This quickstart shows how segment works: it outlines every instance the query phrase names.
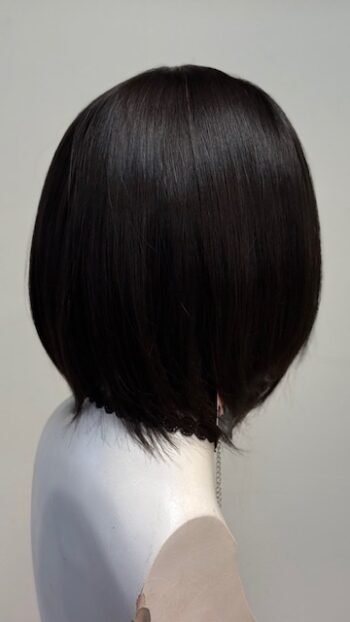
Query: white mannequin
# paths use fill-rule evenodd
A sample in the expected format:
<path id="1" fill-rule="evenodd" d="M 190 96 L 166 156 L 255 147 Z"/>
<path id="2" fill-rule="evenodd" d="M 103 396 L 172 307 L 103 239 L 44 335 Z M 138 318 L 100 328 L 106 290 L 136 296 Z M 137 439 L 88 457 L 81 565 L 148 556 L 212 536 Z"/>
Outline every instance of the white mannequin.
<path id="1" fill-rule="evenodd" d="M 195 436 L 185 437 L 179 432 L 174 433 L 179 450 L 167 449 L 163 459 L 150 456 L 131 438 L 118 418 L 86 400 L 83 414 L 76 427 L 68 424 L 74 398 L 68 397 L 53 413 L 46 424 L 38 446 L 33 477 L 32 504 L 32 544 L 34 571 L 42 622 L 102 622 L 113 619 L 130 620 L 134 609 L 135 597 L 141 589 L 145 575 L 163 543 L 173 531 L 190 519 L 202 515 L 216 516 L 225 521 L 215 498 L 214 444 Z M 77 583 L 75 577 L 80 575 L 84 579 Z M 119 617 L 112 618 L 112 612 L 119 612 Z"/>
<path id="2" fill-rule="evenodd" d="M 69 425 L 73 403 L 72 395 L 59 405 L 49 419 L 42 433 L 37 451 L 33 476 L 31 529 L 34 573 L 39 606 L 42 622 L 129 622 L 134 614 L 136 597 L 142 587 L 144 579 L 162 545 L 175 530 L 191 519 L 201 516 L 217 517 L 226 525 L 215 495 L 214 444 L 195 436 L 185 437 L 179 432 L 173 432 L 179 451 L 167 447 L 162 459 L 147 454 L 129 435 L 118 418 L 86 400 L 83 414 L 77 424 Z"/>

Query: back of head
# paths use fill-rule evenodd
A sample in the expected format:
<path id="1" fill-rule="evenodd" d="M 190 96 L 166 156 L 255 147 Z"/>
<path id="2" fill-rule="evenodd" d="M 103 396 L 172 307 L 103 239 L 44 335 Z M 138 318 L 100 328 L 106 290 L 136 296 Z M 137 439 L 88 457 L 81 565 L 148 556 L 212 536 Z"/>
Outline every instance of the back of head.
<path id="1" fill-rule="evenodd" d="M 51 360 L 67 381 L 75 398 L 74 418 L 78 418 L 86 397 L 121 417 L 133 437 L 150 450 L 160 438 L 171 442 L 171 429 L 214 441 L 221 437 L 232 448 L 232 436 L 216 426 L 216 396 L 218 392 L 229 412 L 233 429 L 274 390 L 297 355 L 304 353 L 317 315 L 321 283 L 320 234 L 316 200 L 309 168 L 297 133 L 277 103 L 259 87 L 214 68 L 186 65 L 149 69 L 121 83 L 94 99 L 72 122 L 54 153 L 42 190 L 34 228 L 30 255 L 29 290 L 32 315 L 39 337 Z"/>

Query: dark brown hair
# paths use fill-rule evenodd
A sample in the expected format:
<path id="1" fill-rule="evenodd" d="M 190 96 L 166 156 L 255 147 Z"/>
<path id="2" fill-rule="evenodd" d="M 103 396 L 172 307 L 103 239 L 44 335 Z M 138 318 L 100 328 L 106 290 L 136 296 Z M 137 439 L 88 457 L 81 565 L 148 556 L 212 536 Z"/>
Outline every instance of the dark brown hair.
<path id="1" fill-rule="evenodd" d="M 304 353 L 317 314 L 321 283 L 321 254 L 318 212 L 311 176 L 298 135 L 277 103 L 259 87 L 211 67 L 186 65 L 152 68 L 126 80 L 97 97 L 79 113 L 68 128 L 56 150 L 46 176 L 39 203 L 30 250 L 29 289 L 32 317 L 44 348 L 69 385 L 75 398 L 74 420 L 79 418 L 86 397 L 122 418 L 130 433 L 149 450 L 162 438 L 173 444 L 169 431 L 178 429 L 233 446 L 232 437 L 216 426 L 216 392 L 223 398 L 234 428 L 275 389 L 296 356 Z"/>

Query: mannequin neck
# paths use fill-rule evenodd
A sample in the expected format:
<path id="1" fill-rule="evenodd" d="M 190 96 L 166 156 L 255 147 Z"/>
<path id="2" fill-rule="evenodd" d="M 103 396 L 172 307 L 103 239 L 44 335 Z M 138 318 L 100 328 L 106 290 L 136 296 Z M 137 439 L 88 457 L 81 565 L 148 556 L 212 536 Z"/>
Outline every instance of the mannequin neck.
<path id="1" fill-rule="evenodd" d="M 127 489 L 132 481 L 142 488 L 164 512 L 171 512 L 175 501 L 178 505 L 178 510 L 189 514 L 188 518 L 207 513 L 212 513 L 214 507 L 221 514 L 216 502 L 215 479 L 215 460 L 214 443 L 199 439 L 195 435 L 185 436 L 179 431 L 170 433 L 176 448 L 164 443 L 160 452 L 149 453 L 135 440 L 131 438 L 121 419 L 114 414 L 109 413 L 87 400 L 82 416 L 77 425 L 87 431 L 93 426 L 94 430 L 99 428 L 103 431 L 102 436 L 108 440 L 108 445 L 112 447 L 111 460 L 116 461 L 118 465 L 119 479 L 121 485 Z M 184 520 L 188 520 L 185 514 Z"/>

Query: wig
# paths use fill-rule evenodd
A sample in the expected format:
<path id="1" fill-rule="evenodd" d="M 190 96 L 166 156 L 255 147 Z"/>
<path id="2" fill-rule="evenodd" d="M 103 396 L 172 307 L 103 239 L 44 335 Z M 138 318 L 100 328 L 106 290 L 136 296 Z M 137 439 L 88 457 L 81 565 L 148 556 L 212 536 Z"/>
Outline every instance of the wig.
<path id="1" fill-rule="evenodd" d="M 232 430 L 273 392 L 296 357 L 303 355 L 312 332 L 319 305 L 321 282 L 321 249 L 318 210 L 310 171 L 298 135 L 279 105 L 260 87 L 214 68 L 196 65 L 154 67 L 123 81 L 94 99 L 72 121 L 55 151 L 43 185 L 33 230 L 29 263 L 29 294 L 32 317 L 43 347 L 68 384 L 74 396 L 73 421 L 80 418 L 86 398 L 121 419 L 134 439 L 151 452 L 159 440 L 173 444 L 171 431 L 178 430 L 216 443 L 219 439 L 232 448 L 232 434 L 217 426 L 216 397 L 218 392 L 229 414 Z"/>

